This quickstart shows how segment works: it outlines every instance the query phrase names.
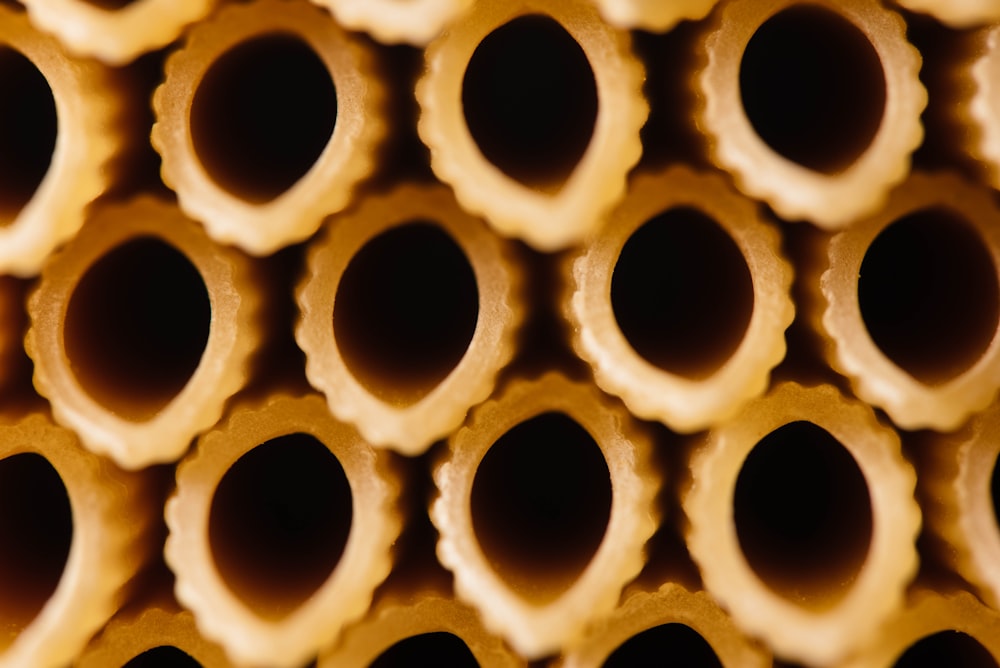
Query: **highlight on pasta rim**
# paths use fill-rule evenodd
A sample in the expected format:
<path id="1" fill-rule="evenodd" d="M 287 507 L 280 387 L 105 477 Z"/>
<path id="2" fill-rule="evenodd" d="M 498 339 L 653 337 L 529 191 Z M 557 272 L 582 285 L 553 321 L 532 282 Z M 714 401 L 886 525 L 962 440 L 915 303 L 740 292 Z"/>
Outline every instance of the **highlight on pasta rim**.
<path id="1" fill-rule="evenodd" d="M 616 668 L 652 665 L 855 667 L 1000 666 L 1000 0 L 24 0 L 0 3 L 0 668 L 305 668 L 445 665 L 491 668 Z"/>

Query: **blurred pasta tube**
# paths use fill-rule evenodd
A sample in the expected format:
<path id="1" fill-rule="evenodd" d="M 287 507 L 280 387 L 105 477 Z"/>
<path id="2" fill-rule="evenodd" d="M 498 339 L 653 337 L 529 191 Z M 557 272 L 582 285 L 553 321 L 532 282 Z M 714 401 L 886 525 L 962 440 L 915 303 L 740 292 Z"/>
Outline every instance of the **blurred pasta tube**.
<path id="1" fill-rule="evenodd" d="M 527 664 L 498 638 L 487 631 L 475 609 L 441 592 L 429 589 L 407 594 L 387 594 L 377 602 L 362 621 L 346 629 L 336 646 L 320 653 L 316 668 L 384 668 L 427 665 L 439 665 L 454 668 L 525 668 Z"/>
<path id="2" fill-rule="evenodd" d="M 176 668 L 232 668 L 233 664 L 228 659 L 220 646 L 205 639 L 198 632 L 191 612 L 180 608 L 170 595 L 156 592 L 141 597 L 119 612 L 89 644 L 72 665 L 76 668 L 134 668 L 158 666 L 172 666 Z"/>
<path id="3" fill-rule="evenodd" d="M 915 473 L 901 453 L 899 438 L 893 430 L 879 423 L 870 407 L 847 398 L 829 385 L 810 387 L 785 382 L 774 387 L 766 396 L 750 403 L 739 416 L 709 431 L 690 456 L 690 481 L 681 496 L 688 549 L 701 571 L 706 590 L 731 613 L 735 622 L 749 634 L 762 638 L 778 657 L 805 663 L 830 664 L 843 658 L 877 631 L 879 624 L 902 607 L 905 588 L 918 569 L 915 541 L 920 525 L 920 511 L 914 499 Z"/>
<path id="4" fill-rule="evenodd" d="M 920 144 L 923 134 L 920 116 L 928 97 L 918 77 L 920 54 L 906 40 L 904 19 L 877 0 L 730 0 L 720 5 L 702 43 L 708 61 L 694 80 L 701 100 L 694 121 L 707 135 L 712 161 L 732 173 L 740 190 L 765 201 L 782 217 L 789 220 L 807 219 L 826 229 L 841 228 L 880 207 L 891 187 L 903 180 L 910 170 L 910 153 Z"/>
<path id="5" fill-rule="evenodd" d="M 395 0 L 311 0 L 317 4 L 326 7 L 334 16 L 340 24 L 349 29 L 367 32 L 380 42 L 392 44 L 407 43 L 419 46 L 426 45 L 472 4 L 472 0 L 409 0 L 402 2 Z"/>
<path id="6" fill-rule="evenodd" d="M 508 245 L 493 234 L 480 220 L 460 210 L 449 190 L 439 186 L 402 185 L 387 194 L 367 197 L 346 213 L 333 219 L 308 251 L 308 270 L 297 291 L 301 315 L 295 337 L 306 354 L 306 370 L 310 383 L 326 395 L 331 412 L 353 425 L 374 445 L 392 447 L 407 455 L 418 454 L 460 425 L 470 407 L 485 399 L 492 391 L 497 373 L 513 356 L 516 332 L 522 318 L 521 272 Z"/>
<path id="7" fill-rule="evenodd" d="M 965 666 L 993 666 L 1000 663 L 1000 613 L 984 605 L 967 592 L 942 593 L 925 590 L 918 590 L 911 595 L 906 607 L 880 627 L 877 639 L 851 659 L 842 664 L 844 668 L 916 668 L 920 666 L 960 665 Z"/>
<path id="8" fill-rule="evenodd" d="M 622 29 L 641 29 L 665 33 L 682 20 L 699 20 L 704 18 L 719 0 L 674 0 L 666 3 L 661 0 L 595 0 L 604 20 Z"/>
<path id="9" fill-rule="evenodd" d="M 124 149 L 124 96 L 116 90 L 110 72 L 95 62 L 70 58 L 56 39 L 33 29 L 24 13 L 0 5 L 0 95 L 5 100 L 0 110 L 0 273 L 27 276 L 36 275 L 50 252 L 75 234 L 84 221 L 86 207 L 110 186 L 117 175 L 112 159 Z"/>
<path id="10" fill-rule="evenodd" d="M 819 330 L 826 338 L 829 365 L 848 377 L 859 398 L 884 409 L 897 425 L 910 430 L 925 428 L 948 431 L 958 428 L 972 413 L 984 409 L 996 395 L 1000 381 L 1000 213 L 989 190 L 947 174 L 916 174 L 893 193 L 889 202 L 878 214 L 860 221 L 828 241 L 826 270 L 818 286 L 812 286 L 823 311 Z"/>
<path id="11" fill-rule="evenodd" d="M 968 34 L 966 40 L 970 55 L 955 64 L 952 74 L 957 83 L 959 99 L 953 101 L 951 109 L 953 117 L 964 131 L 960 135 L 959 147 L 976 160 L 979 172 L 993 188 L 1000 188 L 1000 110 L 1000 34 L 1000 26 L 993 26 Z M 994 2 L 998 20 L 1000 20 L 1000 2 Z"/>
<path id="12" fill-rule="evenodd" d="M 1000 1 L 996 0 L 895 0 L 897 4 L 909 10 L 928 14 L 953 28 L 959 29 L 970 28 L 995 22 L 1000 19 Z"/>
<path id="13" fill-rule="evenodd" d="M 161 48 L 178 38 L 187 26 L 204 18 L 215 5 L 216 0 L 146 0 L 127 2 L 120 0 L 22 0 L 32 22 L 40 29 L 53 35 L 72 52 L 82 57 L 92 57 L 114 66 L 125 65 L 144 53 Z"/>
<path id="14" fill-rule="evenodd" d="M 241 253 L 216 245 L 172 204 L 145 196 L 123 204 L 106 205 L 95 210 L 74 241 L 48 261 L 27 305 L 31 323 L 24 345 L 34 364 L 34 384 L 39 393 L 50 400 L 56 420 L 76 431 L 87 448 L 114 458 L 119 465 L 132 469 L 180 458 L 195 435 L 218 421 L 226 400 L 247 382 L 250 356 L 260 341 L 262 328 L 256 320 L 259 298 L 251 265 Z"/>
<path id="15" fill-rule="evenodd" d="M 202 222 L 214 239 L 262 256 L 312 235 L 324 217 L 347 206 L 357 183 L 373 171 L 375 164 L 375 149 L 385 132 L 384 92 L 366 44 L 343 30 L 328 13 L 304 0 L 257 0 L 225 7 L 211 19 L 192 28 L 183 47 L 171 55 L 165 66 L 165 79 L 152 98 L 156 119 L 150 138 L 163 159 L 162 179 L 177 192 L 179 205 L 191 217 Z"/>
<path id="16" fill-rule="evenodd" d="M 535 380 L 515 379 L 494 398 L 473 410 L 465 426 L 449 438 L 447 454 L 435 468 L 434 477 L 439 493 L 431 508 L 431 517 L 440 534 L 437 550 L 439 561 L 454 574 L 457 595 L 477 607 L 487 627 L 506 638 L 518 653 L 529 659 L 544 656 L 580 639 L 587 625 L 614 610 L 623 585 L 638 574 L 645 560 L 643 547 L 657 526 L 653 500 L 661 483 L 650 462 L 651 440 L 626 411 L 590 386 L 552 372 Z"/>
<path id="17" fill-rule="evenodd" d="M 81 651 L 90 637 L 111 617 L 125 598 L 127 586 L 154 550 L 150 529 L 156 513 L 154 501 L 147 495 L 143 476 L 126 473 L 81 447 L 74 433 L 53 424 L 47 415 L 37 413 L 24 416 L 0 416 L 0 592 L 0 666 L 32 668 L 53 668 L 66 665 Z"/>
<path id="18" fill-rule="evenodd" d="M 613 614 L 590 629 L 583 641 L 565 651 L 561 661 L 555 664 L 557 668 L 626 668 L 637 665 L 648 665 L 652 655 L 676 665 L 695 666 L 717 665 L 725 668 L 769 668 L 773 658 L 759 646 L 744 636 L 724 611 L 704 592 L 692 592 L 675 583 L 667 583 L 654 592 L 635 591 L 628 594 Z"/>
<path id="19" fill-rule="evenodd" d="M 936 553 L 943 561 L 976 587 L 981 598 L 996 609 L 1000 609 L 1000 438 L 1000 403 L 995 402 L 986 412 L 975 417 L 970 424 L 955 434 L 935 435 L 923 450 L 926 457 L 919 469 L 921 486 L 927 503 L 925 512 L 930 530 L 938 540 Z"/>
<path id="20" fill-rule="evenodd" d="M 771 370 L 785 355 L 784 332 L 795 316 L 790 294 L 792 268 L 782 255 L 779 230 L 764 220 L 756 204 L 734 191 L 721 177 L 676 166 L 663 171 L 642 173 L 632 179 L 626 199 L 614 209 L 603 229 L 578 250 L 567 255 L 564 266 L 567 288 L 562 307 L 572 329 L 574 350 L 593 367 L 596 381 L 604 390 L 621 397 L 632 412 L 641 418 L 661 420 L 673 429 L 686 432 L 703 429 L 732 415 L 746 402 L 765 391 Z"/>
<path id="21" fill-rule="evenodd" d="M 400 484 L 385 455 L 372 448 L 353 429 L 331 418 L 322 397 L 275 394 L 259 405 L 244 404 L 234 409 L 228 419 L 200 438 L 197 447 L 177 468 L 177 490 L 167 505 L 165 516 L 170 533 L 165 548 L 166 561 L 176 576 L 176 599 L 194 613 L 199 630 L 208 638 L 222 644 L 234 663 L 282 668 L 300 666 L 337 638 L 342 626 L 363 616 L 371 602 L 372 592 L 384 579 L 392 566 L 390 550 L 400 531 L 402 520 L 396 504 Z"/>
<path id="22" fill-rule="evenodd" d="M 629 33 L 608 27 L 588 0 L 518 0 L 514 2 L 479 2 L 428 47 L 425 55 L 426 71 L 415 89 L 421 112 L 418 127 L 420 136 L 431 152 L 431 166 L 438 178 L 452 186 L 463 208 L 484 218 L 502 234 L 519 237 L 540 250 L 550 251 L 578 242 L 598 226 L 604 213 L 624 195 L 626 174 L 642 154 L 639 133 L 649 109 L 642 96 L 643 66 L 632 52 Z"/>

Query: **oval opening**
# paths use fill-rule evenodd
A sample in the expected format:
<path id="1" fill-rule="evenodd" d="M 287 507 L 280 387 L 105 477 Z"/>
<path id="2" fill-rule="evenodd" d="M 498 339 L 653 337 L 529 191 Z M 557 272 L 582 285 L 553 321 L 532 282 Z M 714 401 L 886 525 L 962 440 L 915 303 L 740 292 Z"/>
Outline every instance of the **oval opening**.
<path id="1" fill-rule="evenodd" d="M 557 190 L 572 172 L 588 147 L 597 117 L 598 105 L 597 88 L 589 61 L 581 46 L 558 22 L 548 16 L 533 14 L 517 18 L 496 29 L 482 40 L 471 57 L 463 78 L 462 99 L 467 126 L 483 157 L 511 178 L 531 188 L 552 192 Z"/>
<path id="2" fill-rule="evenodd" d="M 47 459 L 37 453 L 19 453 L 0 460 L 0 592 L 4 592 L 0 600 L 0 648 L 7 648 L 37 616 L 55 591 L 61 579 L 73 539 L 73 515 L 67 491 L 60 476 Z"/>
<path id="3" fill-rule="evenodd" d="M 291 34 L 275 33 L 247 40 L 220 56 L 206 71 L 192 102 L 190 120 L 193 146 L 199 160 L 216 183 L 234 195 L 252 203 L 261 204 L 274 200 L 297 183 L 317 161 L 331 138 L 337 118 L 337 94 L 329 71 L 315 51 L 299 37 Z"/>
<path id="4" fill-rule="evenodd" d="M 788 160 L 820 173 L 835 174 L 844 170 L 857 160 L 869 147 L 881 124 L 886 102 L 886 84 L 881 61 L 872 44 L 860 29 L 843 16 L 822 7 L 801 4 L 778 12 L 759 27 L 746 46 L 740 68 L 740 89 L 745 113 L 758 136 L 773 150 Z"/>
<path id="5" fill-rule="evenodd" d="M 12 223 L 26 204 L 30 201 L 48 171 L 55 147 L 58 130 L 58 119 L 53 93 L 45 77 L 27 57 L 12 48 L 0 46 L 0 91 L 4 91 L 4 102 L 0 107 L 0 226 Z"/>
<path id="6" fill-rule="evenodd" d="M 669 657 L 669 665 L 683 666 L 693 668 L 722 668 L 722 665 L 710 644 L 698 633 L 686 625 L 679 623 L 669 623 L 650 628 L 634 636 L 618 647 L 603 664 L 603 668 L 651 668 L 663 666 L 665 657 Z"/>
<path id="7" fill-rule="evenodd" d="M 782 426 L 761 439 L 746 458 L 737 480 L 733 500 L 734 520 L 741 549 L 750 566 L 767 586 L 786 599 L 807 608 L 820 610 L 833 606 L 848 592 L 866 559 L 872 535 L 872 508 L 866 480 L 851 453 L 826 430 L 810 422 L 798 421 Z"/>
<path id="8" fill-rule="evenodd" d="M 894 664 L 894 668 L 922 668 L 926 666 L 947 666 L 955 668 L 997 668 L 998 664 L 987 649 L 971 636 L 959 631 L 950 630 L 939 632 L 921 639 L 906 650 Z"/>
<path id="9" fill-rule="evenodd" d="M 861 266 L 857 289 L 861 316 L 873 341 L 890 360 L 918 381 L 930 385 L 944 383 L 965 372 L 982 356 L 995 336 L 1000 322 L 1000 291 L 996 268 L 981 236 L 966 222 L 954 213 L 942 208 L 932 208 L 913 213 L 896 221 L 884 229 L 869 246 Z"/>
<path id="10" fill-rule="evenodd" d="M 79 384 L 98 403 L 128 419 L 140 421 L 152 418 L 182 390 L 197 369 L 208 340 L 211 323 L 211 302 L 202 276 L 186 256 L 171 245 L 157 238 L 145 236 L 132 239 L 110 250 L 87 269 L 71 295 L 65 317 L 64 339 L 67 357 Z"/>
<path id="11" fill-rule="evenodd" d="M 149 649 L 133 658 L 125 664 L 122 668 L 202 668 L 202 664 L 185 652 L 173 646 L 166 645 Z"/>
<path id="12" fill-rule="evenodd" d="M 446 632 L 430 632 L 407 638 L 396 643 L 382 653 L 370 664 L 370 668 L 409 668 L 413 666 L 446 666 L 454 668 L 478 668 L 478 662 L 464 641 L 453 634 Z"/>
<path id="13" fill-rule="evenodd" d="M 664 211 L 638 228 L 624 245 L 615 266 L 611 284 L 611 302 L 619 328 L 633 349 L 649 363 L 665 371 L 694 379 L 702 379 L 711 375 L 734 354 L 742 341 L 750 321 L 754 304 L 753 282 L 745 259 L 736 243 L 720 225 L 700 211 L 686 206 Z"/>
<path id="14" fill-rule="evenodd" d="M 335 569 L 345 548 L 352 524 L 352 497 L 350 485 L 341 464 L 325 445 L 312 436 L 304 433 L 294 433 L 272 439 L 247 452 L 225 473 L 215 492 L 210 510 L 209 527 L 210 546 L 218 572 L 235 595 L 262 617 L 279 620 L 292 612 L 319 589 Z"/>
<path id="15" fill-rule="evenodd" d="M 603 453 L 591 435 L 573 419 L 564 413 L 548 412 L 524 421 L 503 434 L 484 456 L 475 475 L 471 495 L 471 515 L 476 538 L 495 571 L 523 598 L 541 604 L 555 599 L 571 585 L 586 567 L 602 542 L 610 517 L 612 494 L 610 475 Z"/>
<path id="16" fill-rule="evenodd" d="M 367 242 L 351 259 L 340 280 L 334 303 L 333 328 L 335 339 L 345 364 L 354 377 L 383 401 L 399 405 L 409 405 L 418 401 L 445 379 L 464 357 L 477 325 L 479 310 L 478 286 L 474 272 L 464 252 L 446 231 L 432 223 L 416 221 L 387 230 Z"/>

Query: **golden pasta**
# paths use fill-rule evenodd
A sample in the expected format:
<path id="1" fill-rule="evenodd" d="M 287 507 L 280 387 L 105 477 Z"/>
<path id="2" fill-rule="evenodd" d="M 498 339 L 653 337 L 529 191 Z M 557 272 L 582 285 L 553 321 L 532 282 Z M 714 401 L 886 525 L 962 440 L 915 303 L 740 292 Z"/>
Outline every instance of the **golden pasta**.
<path id="1" fill-rule="evenodd" d="M 578 638 L 587 623 L 613 609 L 623 585 L 638 574 L 644 562 L 643 547 L 653 532 L 656 520 L 653 500 L 660 486 L 659 476 L 649 467 L 652 441 L 621 410 L 590 387 L 550 373 L 537 379 L 515 379 L 494 399 L 475 408 L 467 424 L 449 439 L 448 455 L 435 467 L 435 480 L 439 493 L 430 514 L 441 536 L 437 550 L 440 562 L 454 573 L 457 596 L 478 606 L 487 627 L 507 638 L 514 648 L 527 657 L 539 658 Z"/>
<path id="2" fill-rule="evenodd" d="M 0 153 L 0 272 L 27 277 L 37 274 L 49 253 L 76 233 L 84 221 L 86 207 L 114 184 L 116 177 L 115 157 L 126 149 L 121 123 L 130 110 L 115 85 L 113 73 L 95 62 L 71 58 L 57 40 L 35 29 L 22 13 L 0 5 L 0 84 L 5 98 L 17 97 L 17 105 L 5 105 L 0 120 L 5 127 Z"/>
<path id="3" fill-rule="evenodd" d="M 189 216 L 202 222 L 212 237 L 256 255 L 265 255 L 314 234 L 324 217 L 347 206 L 356 184 L 372 171 L 375 148 L 385 132 L 382 103 L 383 91 L 366 45 L 345 32 L 329 15 L 305 1 L 261 0 L 246 4 L 231 4 L 190 32 L 183 48 L 172 53 L 165 67 L 165 77 L 153 100 L 157 119 L 150 138 L 163 159 L 162 180 L 177 192 L 179 205 Z"/>
<path id="4" fill-rule="evenodd" d="M 1000 248 L 1000 213 L 989 191 L 951 176 L 915 173 L 897 189 L 878 214 L 859 221 L 828 241 L 826 270 L 815 289 L 821 290 L 825 305 L 820 330 L 829 338 L 826 350 L 830 365 L 850 378 L 858 397 L 884 409 L 896 424 L 905 429 L 931 428 L 949 432 L 993 401 L 1000 386 Z"/>
<path id="5" fill-rule="evenodd" d="M 150 665 L 267 668 L 446 666 L 586 668 L 672 664 L 733 668 L 1000 665 L 1000 121 L 999 0 L 25 0 L 0 6 L 0 668 L 139 668 Z"/>
<path id="6" fill-rule="evenodd" d="M 475 609 L 434 588 L 412 592 L 391 591 L 374 605 L 364 621 L 348 629 L 335 646 L 320 654 L 316 668 L 362 668 L 372 665 L 418 665 L 479 666 L 483 668 L 526 668 L 527 664 L 498 638 L 487 631 Z"/>
<path id="7" fill-rule="evenodd" d="M 113 66 L 125 65 L 145 53 L 165 46 L 179 37 L 187 26 L 206 17 L 216 4 L 218 0 L 143 0 L 132 2 L 124 2 L 113 0 L 24 0 L 23 4 L 29 13 L 32 22 L 42 30 L 55 36 L 71 51 L 81 57 L 95 58 Z"/>
<path id="8" fill-rule="evenodd" d="M 152 665 L 199 665 L 203 668 L 234 668 L 220 646 L 204 639 L 198 632 L 191 612 L 180 608 L 169 593 L 154 589 L 151 593 L 140 596 L 129 606 L 121 610 L 108 623 L 100 634 L 94 638 L 74 663 L 74 668 L 105 668 L 111 666 Z"/>
<path id="9" fill-rule="evenodd" d="M 903 458 L 897 433 L 879 423 L 871 408 L 839 394 L 831 385 L 809 387 L 787 382 L 774 386 L 766 396 L 747 405 L 740 415 L 708 431 L 690 455 L 690 479 L 681 496 L 686 522 L 685 534 L 692 557 L 699 566 L 707 590 L 730 611 L 740 628 L 765 640 L 778 656 L 811 664 L 834 664 L 876 633 L 880 624 L 900 607 L 907 586 L 916 573 L 918 558 L 915 546 L 921 515 L 914 497 L 915 476 L 911 465 Z"/>
<path id="10" fill-rule="evenodd" d="M 226 421 L 200 438 L 196 449 L 177 467 L 177 490 L 166 506 L 166 519 L 170 531 L 165 550 L 166 561 L 177 577 L 177 599 L 194 613 L 199 630 L 208 638 L 221 644 L 236 664 L 293 667 L 305 663 L 345 625 L 361 616 L 370 604 L 373 589 L 387 576 L 391 566 L 390 548 L 400 531 L 400 517 L 396 505 L 399 484 L 389 462 L 351 429 L 331 418 L 321 397 L 275 394 L 260 404 L 236 407 Z"/>
<path id="11" fill-rule="evenodd" d="M 729 617 L 706 592 L 690 592 L 680 584 L 667 582 L 655 592 L 633 591 L 626 593 L 623 601 L 613 614 L 589 631 L 586 639 L 566 651 L 557 668 L 621 668 L 648 660 L 649 655 L 668 649 L 676 652 L 676 659 L 692 665 L 713 664 L 713 658 L 724 668 L 765 668 L 772 664 L 772 656 L 742 634 Z"/>
<path id="12" fill-rule="evenodd" d="M 694 76 L 701 101 L 695 120 L 708 136 L 712 161 L 731 173 L 741 191 L 763 200 L 787 220 L 806 219 L 826 229 L 840 228 L 880 208 L 890 188 L 905 178 L 910 166 L 910 155 L 924 137 L 920 117 L 926 103 L 926 93 L 917 76 L 922 60 L 906 39 L 903 18 L 876 0 L 742 0 L 722 4 L 704 38 L 705 67 Z"/>
<path id="13" fill-rule="evenodd" d="M 34 381 L 37 391 L 51 402 L 55 419 L 76 431 L 86 446 L 131 470 L 181 458 L 195 435 L 218 421 L 226 400 L 246 383 L 252 351 L 261 343 L 262 327 L 257 320 L 259 297 L 252 266 L 243 255 L 214 243 L 173 205 L 153 198 L 139 198 L 122 205 L 108 205 L 96 210 L 75 240 L 47 263 L 29 302 L 30 328 L 24 345 L 34 364 Z"/>
<path id="14" fill-rule="evenodd" d="M 401 185 L 385 196 L 362 199 L 351 212 L 333 218 L 324 234 L 311 243 L 306 272 L 297 293 L 301 316 L 295 335 L 306 356 L 306 373 L 312 385 L 326 394 L 331 412 L 352 424 L 374 445 L 391 447 L 405 454 L 418 454 L 459 426 L 469 407 L 489 397 L 497 374 L 513 357 L 515 334 L 522 317 L 521 274 L 510 247 L 490 233 L 482 222 L 459 209 L 450 192 L 439 187 Z"/>
<path id="15" fill-rule="evenodd" d="M 153 530 L 157 509 L 143 474 L 129 474 L 84 449 L 71 431 L 55 425 L 45 413 L 37 412 L 25 415 L 3 415 L 0 424 L 0 583 L 4 598 L 0 599 L 0 665 L 52 668 L 66 664 L 82 650 L 89 637 L 103 626 L 126 598 L 129 584 L 152 556 L 155 544 Z"/>
<path id="16" fill-rule="evenodd" d="M 629 34 L 603 25 L 597 12 L 582 0 L 523 0 L 516 2 L 481 2 L 427 47 L 425 71 L 415 90 L 421 110 L 418 132 L 431 151 L 431 166 L 437 176 L 455 190 L 456 198 L 466 210 L 482 216 L 502 234 L 517 237 L 542 250 L 551 251 L 576 243 L 599 226 L 602 214 L 624 195 L 626 173 L 640 159 L 639 129 L 647 118 L 648 106 L 641 96 L 642 65 L 632 54 Z"/>
<path id="17" fill-rule="evenodd" d="M 766 390 L 770 371 L 785 355 L 784 332 L 795 315 L 789 292 L 793 272 L 782 255 L 777 229 L 764 220 L 753 203 L 735 192 L 716 174 L 699 174 L 678 166 L 658 173 L 639 173 L 634 177 L 625 199 L 611 214 L 606 224 L 587 244 L 568 254 L 565 266 L 568 287 L 563 307 L 573 328 L 573 349 L 593 366 L 596 383 L 609 393 L 620 396 L 632 412 L 642 418 L 660 420 L 677 431 L 690 432 L 703 429 L 732 416 L 745 402 Z"/>

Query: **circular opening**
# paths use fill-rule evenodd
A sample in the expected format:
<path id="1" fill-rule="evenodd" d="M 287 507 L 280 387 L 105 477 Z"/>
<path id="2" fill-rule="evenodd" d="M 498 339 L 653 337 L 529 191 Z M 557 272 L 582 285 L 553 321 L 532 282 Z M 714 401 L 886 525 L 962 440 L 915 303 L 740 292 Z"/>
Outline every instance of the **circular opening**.
<path id="1" fill-rule="evenodd" d="M 208 68 L 194 97 L 190 113 L 192 140 L 197 156 L 213 179 L 232 194 L 254 203 L 266 203 L 280 196 L 306 174 L 321 155 L 332 135 L 337 115 L 336 91 L 327 67 L 310 46 L 297 36 L 286 34 L 272 34 L 251 39 L 234 47 L 220 57 Z"/>
<path id="2" fill-rule="evenodd" d="M 312 436 L 304 433 L 294 433 L 272 439 L 247 452 L 228 470 L 218 485 L 212 503 L 209 521 L 210 546 L 219 573 L 233 592 L 259 615 L 266 618 L 279 619 L 292 612 L 320 588 L 334 570 L 345 548 L 352 523 L 352 498 L 350 486 L 341 464 L 325 445 Z"/>
<path id="3" fill-rule="evenodd" d="M 897 668 L 922 668 L 926 666 L 950 666 L 956 668 L 997 668 L 998 664 L 987 649 L 971 636 L 958 631 L 942 631 L 924 638 L 909 647 L 893 666 Z"/>
<path id="4" fill-rule="evenodd" d="M 128 661 L 122 668 L 202 668 L 201 664 L 187 653 L 173 646 L 159 646 L 148 650 Z"/>
<path id="5" fill-rule="evenodd" d="M 589 61 L 582 48 L 556 20 L 542 15 L 530 15 L 517 18 L 498 28 L 483 39 L 471 57 L 463 79 L 462 102 L 469 131 L 485 158 L 509 177 L 530 187 L 553 192 L 569 177 L 589 145 L 597 115 L 598 102 L 596 85 Z"/>
<path id="6" fill-rule="evenodd" d="M 587 565 L 603 539 L 610 517 L 612 494 L 610 475 L 603 453 L 591 435 L 573 419 L 562 413 L 550 412 L 536 416 L 512 428 L 497 440 L 484 457 L 475 475 L 471 496 L 471 511 L 475 534 L 483 551 L 498 574 L 525 598 L 541 603 L 552 600 L 569 587 Z"/>
<path id="7" fill-rule="evenodd" d="M 693 208 L 681 207 L 668 210 L 651 219 L 634 232 L 622 249 L 614 269 L 611 286 L 611 302 L 618 325 L 633 349 L 648 362 L 668 372 L 696 379 L 709 376 L 731 357 L 741 343 L 751 318 L 754 302 L 752 277 L 740 249 L 724 229 L 703 213 Z"/>
<path id="8" fill-rule="evenodd" d="M 370 664 L 370 668 L 409 668 L 413 666 L 447 666 L 455 668 L 478 668 L 478 662 L 465 643 L 458 637 L 448 632 L 432 632 L 411 637 L 398 642 L 382 653 Z"/>
<path id="9" fill-rule="evenodd" d="M 0 90 L 5 92 L 0 110 L 0 225 L 11 223 L 33 196 L 49 169 L 57 137 L 58 123 L 55 103 L 51 89 L 45 77 L 29 59 L 12 48 L 0 46 Z"/>
<path id="10" fill-rule="evenodd" d="M 344 361 L 351 373 L 374 394 L 389 402 L 405 405 L 418 401 L 441 382 L 463 359 L 476 328 L 479 308 L 478 286 L 474 272 L 465 254 L 448 233 L 432 223 L 413 222 L 385 231 L 366 243 L 351 259 L 340 280 L 335 299 L 333 315 L 334 335 Z"/>
<path id="11" fill-rule="evenodd" d="M 834 174 L 850 166 L 870 145 L 880 126 L 886 102 L 886 84 L 880 58 L 866 36 L 850 21 L 834 12 L 817 6 L 801 5 L 783 10 L 766 21 L 749 40 L 740 66 L 740 86 L 744 110 L 757 135 L 775 152 L 804 167 L 821 173 Z"/>
<path id="12" fill-rule="evenodd" d="M 867 555 L 872 533 L 872 509 L 866 481 L 851 453 L 827 431 L 809 422 L 800 421 L 786 424 L 764 437 L 748 455 L 739 474 L 733 497 L 734 520 L 740 545 L 749 565 L 766 584 L 780 595 L 802 606 L 820 609 L 833 605 L 847 592 L 861 568 Z"/>
<path id="13" fill-rule="evenodd" d="M 72 293 L 65 316 L 64 343 L 68 359 L 78 382 L 93 399 L 121 416 L 137 421 L 152 418 L 181 391 L 197 368 L 208 339 L 211 322 L 211 304 L 202 276 L 186 256 L 169 244 L 153 237 L 140 237 L 128 241 L 109 251 L 88 268 Z"/>
<path id="14" fill-rule="evenodd" d="M 15 640 L 19 632 L 29 625 L 42 609 L 59 584 L 73 539 L 73 525 L 72 510 L 66 489 L 58 473 L 43 456 L 33 453 L 21 453 L 0 460 L 0 592 L 4 592 L 0 600 L 0 647 L 6 647 Z"/>
<path id="15" fill-rule="evenodd" d="M 963 373 L 979 359 L 995 336 L 1000 318 L 1000 292 L 996 268 L 982 238 L 967 223 L 950 211 L 935 208 L 915 212 L 891 224 L 878 235 L 865 254 L 858 281 L 858 296 L 860 312 L 872 340 L 891 361 L 919 381 L 928 384 L 943 383 Z"/>
<path id="16" fill-rule="evenodd" d="M 722 668 L 722 665 L 709 643 L 699 634 L 688 626 L 678 623 L 670 623 L 648 629 L 634 636 L 617 648 L 603 664 L 604 668 L 651 668 L 663 666 L 665 657 L 669 657 L 669 664 L 694 668 Z"/>

